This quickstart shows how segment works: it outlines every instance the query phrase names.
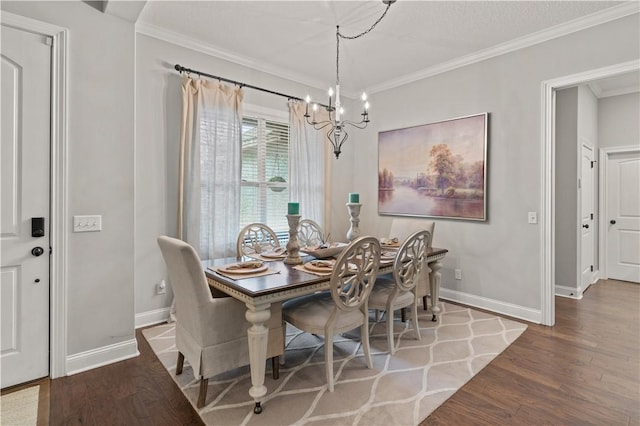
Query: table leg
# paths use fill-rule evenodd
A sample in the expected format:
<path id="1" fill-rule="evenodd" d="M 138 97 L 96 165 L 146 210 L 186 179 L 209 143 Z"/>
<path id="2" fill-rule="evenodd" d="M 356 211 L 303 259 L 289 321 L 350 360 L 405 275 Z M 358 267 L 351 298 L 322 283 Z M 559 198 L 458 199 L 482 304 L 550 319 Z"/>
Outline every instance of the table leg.
<path id="1" fill-rule="evenodd" d="M 431 299 L 431 311 L 433 315 L 432 321 L 437 321 L 437 314 L 439 314 L 441 310 L 439 306 L 439 295 L 440 287 L 441 275 L 440 271 L 442 267 L 442 263 L 439 261 L 435 261 L 428 264 L 431 269 L 431 272 L 429 278 L 430 289 Z"/>
<path id="2" fill-rule="evenodd" d="M 263 325 L 271 317 L 270 304 L 253 305 L 247 304 L 247 310 L 245 317 L 252 325 L 247 332 L 250 360 L 251 381 L 252 385 L 249 391 L 250 396 L 255 400 L 254 413 L 258 414 L 262 413 L 261 400 L 267 393 L 267 389 L 264 385 L 265 373 L 265 365 L 268 341 L 268 328 Z"/>

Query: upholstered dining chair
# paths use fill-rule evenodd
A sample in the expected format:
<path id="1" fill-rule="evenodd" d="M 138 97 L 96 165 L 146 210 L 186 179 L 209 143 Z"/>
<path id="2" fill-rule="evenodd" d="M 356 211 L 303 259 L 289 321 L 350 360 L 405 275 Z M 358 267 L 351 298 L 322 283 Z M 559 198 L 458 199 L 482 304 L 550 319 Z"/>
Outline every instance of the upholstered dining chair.
<path id="1" fill-rule="evenodd" d="M 386 310 L 387 339 L 389 352 L 395 354 L 394 335 L 394 311 L 407 307 L 411 307 L 412 323 L 417 341 L 421 339 L 418 322 L 417 309 L 419 298 L 416 286 L 425 269 L 429 269 L 426 261 L 431 244 L 431 231 L 423 230 L 414 233 L 405 240 L 396 253 L 393 266 L 393 279 L 382 278 L 377 280 L 370 294 L 368 304 L 370 309 L 378 311 Z"/>
<path id="2" fill-rule="evenodd" d="M 245 318 L 246 308 L 244 304 L 230 297 L 213 297 L 206 279 L 202 264 L 196 251 L 188 244 L 178 239 L 160 235 L 158 242 L 167 267 L 168 275 L 173 289 L 176 306 L 176 345 L 178 352 L 176 375 L 182 374 L 185 357 L 191 365 L 195 376 L 200 378 L 200 386 L 197 407 L 201 408 L 205 403 L 209 378 L 223 372 L 249 364 L 249 355 L 247 333 L 250 324 Z M 279 355 L 284 353 L 284 335 L 281 304 L 271 304 L 271 317 L 264 325 L 269 329 L 267 357 L 272 359 L 273 377 L 277 380 L 279 373 Z"/>
<path id="3" fill-rule="evenodd" d="M 337 258 L 330 279 L 330 291 L 317 293 L 293 299 L 283 304 L 283 315 L 285 320 L 302 331 L 324 336 L 324 355 L 327 386 L 331 393 L 334 389 L 333 356 L 333 336 L 360 327 L 363 351 L 368 368 L 373 368 L 369 348 L 368 315 L 367 300 L 375 281 L 379 265 L 381 249 L 378 239 L 371 237 L 360 237 L 352 242 Z"/>
<path id="4" fill-rule="evenodd" d="M 244 227 L 239 233 L 237 241 L 237 258 L 240 259 L 244 256 L 251 256 L 272 250 L 280 246 L 278 238 L 275 232 L 267 225 L 260 223 L 253 223 Z"/>
<path id="5" fill-rule="evenodd" d="M 392 223 L 389 237 L 395 237 L 402 241 L 406 239 L 410 235 L 420 230 L 425 230 L 430 231 L 432 240 L 433 241 L 435 226 L 435 222 L 427 220 L 420 219 L 394 218 Z M 430 269 L 427 268 L 423 270 L 421 277 L 418 280 L 417 287 L 418 297 L 422 298 L 424 311 L 428 309 L 427 302 L 427 297 L 430 293 L 429 278 Z"/>
<path id="6" fill-rule="evenodd" d="M 316 247 L 326 242 L 324 234 L 320 225 L 316 222 L 310 219 L 302 219 L 299 223 L 298 228 L 298 232 L 297 236 L 301 247 Z"/>

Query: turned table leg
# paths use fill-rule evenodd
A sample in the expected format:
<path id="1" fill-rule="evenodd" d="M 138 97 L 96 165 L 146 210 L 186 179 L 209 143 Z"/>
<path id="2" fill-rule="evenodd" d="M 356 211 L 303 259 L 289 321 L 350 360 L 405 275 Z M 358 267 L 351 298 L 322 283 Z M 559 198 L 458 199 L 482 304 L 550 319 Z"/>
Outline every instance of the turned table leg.
<path id="1" fill-rule="evenodd" d="M 267 394 L 267 389 L 264 384 L 265 374 L 265 364 L 267 352 L 268 338 L 268 328 L 263 325 L 271 317 L 270 304 L 254 305 L 247 304 L 246 318 L 252 325 L 247 332 L 250 360 L 251 381 L 252 385 L 249 391 L 250 396 L 254 399 L 255 403 L 254 413 L 259 414 L 262 412 L 261 400 Z"/>
<path id="2" fill-rule="evenodd" d="M 439 298 L 441 275 L 440 271 L 442 267 L 442 263 L 437 260 L 428 264 L 431 269 L 431 272 L 429 278 L 430 289 L 431 299 L 431 311 L 433 316 L 431 321 L 437 321 L 437 316 L 441 311 L 439 304 Z"/>

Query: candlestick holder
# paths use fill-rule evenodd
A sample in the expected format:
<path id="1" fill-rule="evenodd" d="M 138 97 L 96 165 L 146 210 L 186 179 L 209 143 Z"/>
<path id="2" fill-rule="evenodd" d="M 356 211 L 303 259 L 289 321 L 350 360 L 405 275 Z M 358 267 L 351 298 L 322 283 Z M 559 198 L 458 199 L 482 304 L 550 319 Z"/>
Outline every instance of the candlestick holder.
<path id="1" fill-rule="evenodd" d="M 297 214 L 286 214 L 289 226 L 289 240 L 286 245 L 287 252 L 287 256 L 284 260 L 284 263 L 294 265 L 303 263 L 299 253 L 300 246 L 298 241 L 297 232 L 301 215 Z"/>
<path id="2" fill-rule="evenodd" d="M 360 236 L 359 223 L 360 222 L 359 218 L 361 203 L 347 203 L 346 205 L 349 211 L 350 217 L 350 222 L 351 224 L 346 236 L 349 242 L 351 242 Z"/>

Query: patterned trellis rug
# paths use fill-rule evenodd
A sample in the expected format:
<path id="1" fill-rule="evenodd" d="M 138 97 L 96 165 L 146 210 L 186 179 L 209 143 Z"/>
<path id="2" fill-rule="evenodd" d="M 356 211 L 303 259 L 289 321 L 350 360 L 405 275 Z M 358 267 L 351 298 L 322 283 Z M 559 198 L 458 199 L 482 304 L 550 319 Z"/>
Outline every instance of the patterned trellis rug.
<path id="1" fill-rule="evenodd" d="M 291 424 L 338 425 L 417 425 L 521 335 L 527 326 L 521 323 L 452 304 L 441 303 L 443 309 L 439 322 L 432 322 L 430 313 L 418 310 L 422 340 L 416 341 L 410 323 L 402 323 L 399 318 L 395 319 L 396 344 L 398 349 L 392 357 L 387 351 L 384 321 L 371 324 L 371 344 L 373 369 L 366 368 L 360 344 L 355 330 L 346 336 L 337 336 L 334 341 L 334 371 L 337 375 L 334 392 L 328 392 L 325 383 L 323 338 L 301 332 L 290 326 L 287 331 L 287 349 L 279 380 L 272 380 L 269 361 L 265 381 L 268 392 L 263 404 L 264 410 L 259 416 L 253 413 L 254 404 L 248 393 L 250 378 L 248 366 L 210 378 L 206 405 L 197 411 L 207 425 L 287 425 Z M 187 362 L 182 375 L 175 376 L 176 354 L 174 324 L 164 324 L 143 330 L 143 334 L 160 360 L 195 408 L 198 392 L 198 382 Z"/>

